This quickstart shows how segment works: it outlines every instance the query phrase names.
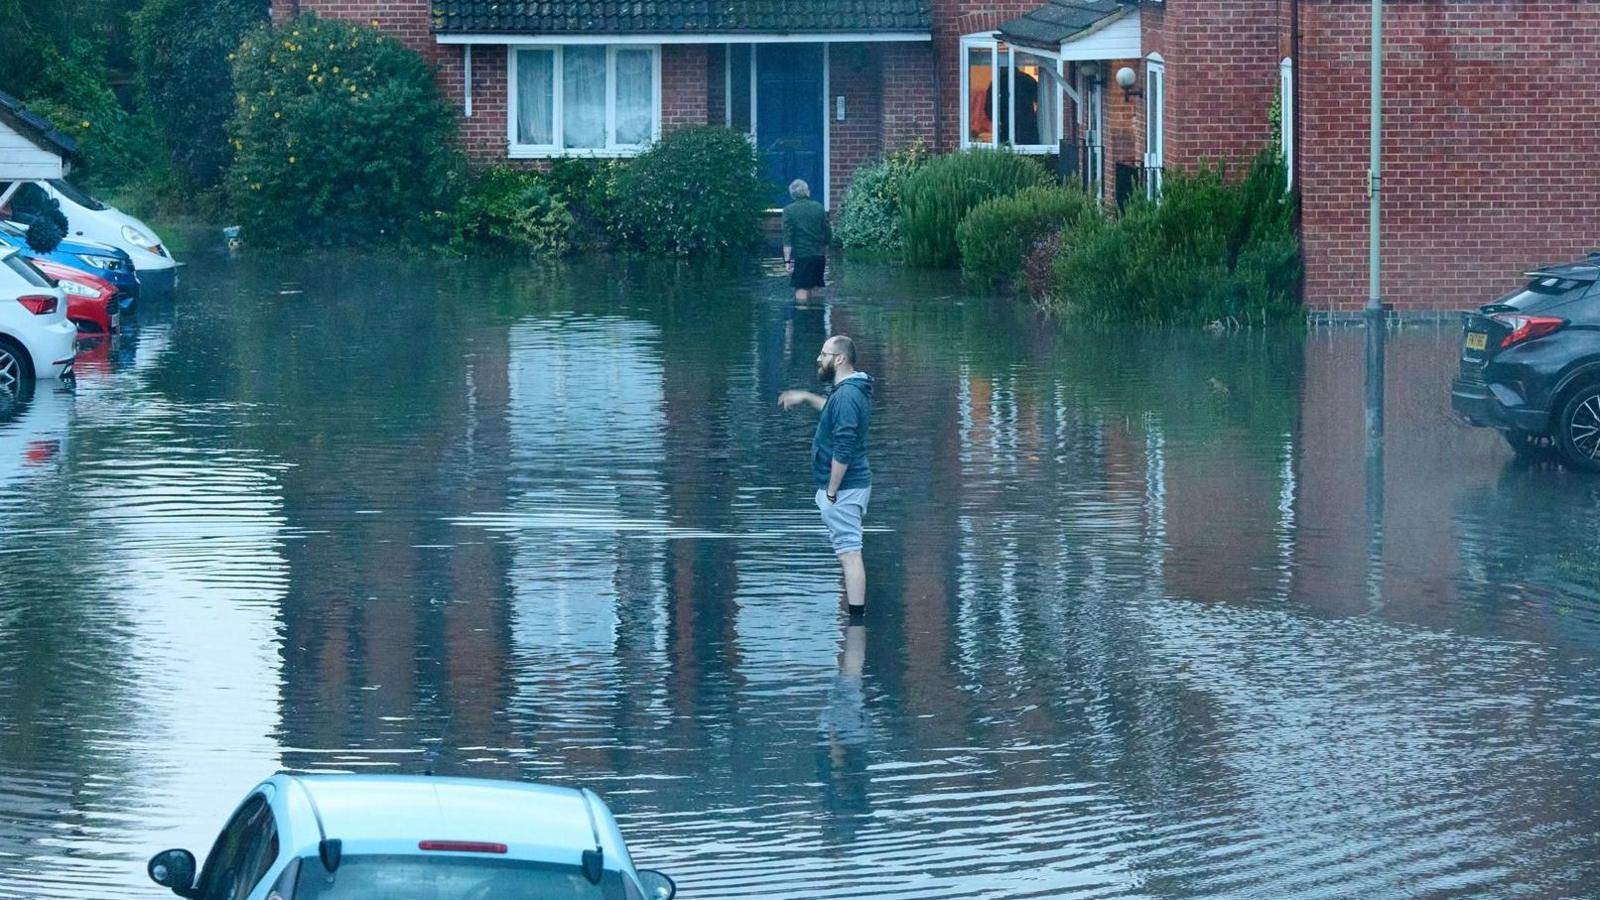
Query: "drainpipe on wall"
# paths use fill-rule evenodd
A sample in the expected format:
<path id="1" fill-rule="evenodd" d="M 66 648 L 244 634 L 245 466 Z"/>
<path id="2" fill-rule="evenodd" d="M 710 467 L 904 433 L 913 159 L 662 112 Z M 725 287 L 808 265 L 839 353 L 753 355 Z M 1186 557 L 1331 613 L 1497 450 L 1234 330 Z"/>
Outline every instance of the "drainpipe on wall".
<path id="1" fill-rule="evenodd" d="M 944 68 L 937 62 L 937 41 L 933 45 L 935 58 L 933 68 L 933 96 L 935 101 L 934 118 L 934 146 L 928 149 L 933 152 L 942 152 L 944 145 L 944 127 L 943 78 L 942 73 Z M 960 57 L 960 44 L 958 40 L 956 60 L 958 65 L 964 64 Z M 965 102 L 964 98 L 958 102 Z"/>
<path id="2" fill-rule="evenodd" d="M 1292 61 L 1292 79 L 1291 83 L 1292 97 L 1292 164 L 1291 181 L 1298 191 L 1303 183 L 1301 178 L 1302 158 L 1301 148 L 1302 140 L 1301 83 L 1304 78 L 1301 60 L 1300 0 L 1291 0 L 1291 38 L 1290 57 Z M 1297 203 L 1294 226 L 1300 232 L 1303 209 Z"/>

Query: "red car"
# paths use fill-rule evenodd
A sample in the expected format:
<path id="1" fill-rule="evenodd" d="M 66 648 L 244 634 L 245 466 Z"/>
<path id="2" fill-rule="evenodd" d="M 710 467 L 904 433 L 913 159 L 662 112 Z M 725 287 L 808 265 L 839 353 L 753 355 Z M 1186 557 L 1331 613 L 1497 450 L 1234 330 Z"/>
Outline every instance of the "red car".
<path id="1" fill-rule="evenodd" d="M 58 284 L 66 296 L 68 304 L 67 318 L 77 324 L 79 332 L 108 335 L 119 329 L 120 298 L 117 287 L 105 279 L 46 259 L 34 258 L 33 265 Z"/>

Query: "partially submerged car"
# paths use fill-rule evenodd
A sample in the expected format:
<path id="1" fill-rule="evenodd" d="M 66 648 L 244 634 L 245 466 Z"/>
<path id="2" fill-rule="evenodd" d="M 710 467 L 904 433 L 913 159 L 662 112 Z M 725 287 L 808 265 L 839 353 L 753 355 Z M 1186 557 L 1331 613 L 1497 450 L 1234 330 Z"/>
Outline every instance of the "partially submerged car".
<path id="1" fill-rule="evenodd" d="M 1516 453 L 1525 456 L 1558 453 L 1564 463 L 1579 470 L 1600 472 L 1600 288 L 1600 254 L 1592 254 L 1583 262 L 1548 266 L 1526 273 L 1527 285 L 1473 312 L 1464 313 L 1459 375 L 1452 383 L 1452 408 L 1472 425 L 1498 428 Z"/>
<path id="2" fill-rule="evenodd" d="M 70 238 L 63 240 L 52 250 L 46 253 L 35 250 L 27 241 L 27 225 L 0 220 L 0 243 L 15 247 L 26 257 L 37 264 L 46 261 L 73 268 L 105 280 L 117 287 L 121 312 L 130 312 L 140 295 L 141 285 L 131 259 L 126 252 L 112 246 L 96 242 Z"/>
<path id="3" fill-rule="evenodd" d="M 656 871 L 636 869 L 606 803 L 589 790 L 513 782 L 426 776 L 333 775 L 315 776 L 280 774 L 253 788 L 225 825 L 197 875 L 195 857 L 187 850 L 167 850 L 150 859 L 149 876 L 181 897 L 208 900 L 490 900 L 531 897 L 554 900 L 671 900 L 677 890 L 671 879 Z"/>
<path id="4" fill-rule="evenodd" d="M 0 245 L 0 395 L 17 395 L 36 378 L 69 378 L 75 356 L 76 326 L 66 317 L 67 307 L 64 293 L 12 247 Z"/>
<path id="5" fill-rule="evenodd" d="M 36 258 L 31 261 L 38 270 L 52 280 L 64 292 L 67 303 L 67 316 L 77 327 L 81 334 L 109 335 L 120 329 L 122 297 L 116 286 L 101 278 L 47 259 Z"/>
<path id="6" fill-rule="evenodd" d="M 30 215 L 53 199 L 68 222 L 68 235 L 73 238 L 90 240 L 122 249 L 128 254 L 147 288 L 159 292 L 175 287 L 177 279 L 177 263 L 152 228 L 143 222 L 101 201 L 64 179 L 0 183 L 0 217 L 28 221 Z"/>

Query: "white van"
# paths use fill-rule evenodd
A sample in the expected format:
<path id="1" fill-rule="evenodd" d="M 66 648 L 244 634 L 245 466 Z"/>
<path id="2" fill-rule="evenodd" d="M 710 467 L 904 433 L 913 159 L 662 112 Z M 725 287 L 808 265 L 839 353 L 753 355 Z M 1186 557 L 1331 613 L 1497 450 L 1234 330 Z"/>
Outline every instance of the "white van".
<path id="1" fill-rule="evenodd" d="M 38 208 L 41 197 L 49 197 L 58 201 L 61 212 L 67 217 L 69 236 L 104 243 L 125 250 L 131 258 L 144 290 L 161 290 L 176 287 L 177 263 L 152 229 L 143 222 L 100 201 L 63 179 L 14 182 L 0 182 L 0 218 L 21 218 L 16 213 Z"/>

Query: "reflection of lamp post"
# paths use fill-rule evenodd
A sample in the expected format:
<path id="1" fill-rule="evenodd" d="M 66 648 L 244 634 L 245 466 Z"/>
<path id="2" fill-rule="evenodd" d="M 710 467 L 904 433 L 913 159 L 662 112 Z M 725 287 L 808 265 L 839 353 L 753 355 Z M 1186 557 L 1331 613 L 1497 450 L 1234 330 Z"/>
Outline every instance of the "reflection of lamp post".
<path id="1" fill-rule="evenodd" d="M 1123 66 L 1116 74 L 1116 80 L 1119 86 L 1124 90 L 1125 100 L 1130 100 L 1136 96 L 1143 96 L 1142 91 L 1134 88 L 1137 78 L 1136 72 L 1130 67 Z"/>

